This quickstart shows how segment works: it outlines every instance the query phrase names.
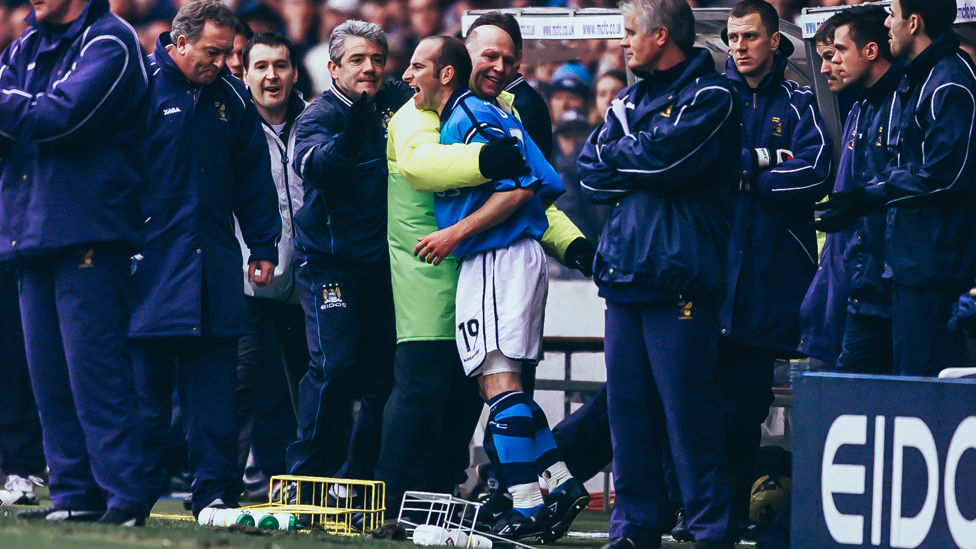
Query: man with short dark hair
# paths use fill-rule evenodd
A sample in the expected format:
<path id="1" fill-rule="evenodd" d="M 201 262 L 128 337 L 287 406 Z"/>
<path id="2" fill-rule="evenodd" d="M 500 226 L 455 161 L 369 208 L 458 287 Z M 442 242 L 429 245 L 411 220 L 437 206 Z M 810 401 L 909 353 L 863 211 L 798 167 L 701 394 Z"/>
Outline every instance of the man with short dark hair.
<path id="1" fill-rule="evenodd" d="M 262 287 L 248 280 L 248 265 L 244 263 L 245 315 L 247 331 L 240 341 L 238 359 L 238 425 L 241 434 L 239 468 L 243 470 L 250 451 L 254 467 L 248 469 L 245 481 L 254 497 L 266 490 L 270 476 L 286 474 L 285 449 L 295 440 L 296 430 L 297 385 L 308 369 L 309 357 L 305 336 L 304 315 L 298 300 L 292 237 L 294 213 L 302 207 L 303 183 L 290 162 L 294 152 L 297 119 L 307 105 L 294 87 L 298 76 L 293 44 L 283 35 L 271 31 L 261 33 L 248 41 L 241 53 L 244 65 L 243 80 L 260 117 L 271 160 L 271 172 L 277 191 L 277 206 L 282 225 L 282 237 L 278 247 L 278 260 L 271 283 Z M 239 230 L 237 236 L 243 248 L 247 247 Z"/>
<path id="2" fill-rule="evenodd" d="M 216 0 L 196 0 L 185 5 L 175 17 L 172 32 L 160 35 L 150 61 L 152 84 L 150 124 L 152 153 L 149 166 L 154 179 L 145 208 L 146 244 L 133 262 L 134 310 L 130 330 L 130 349 L 136 368 L 144 422 L 150 438 L 146 465 L 152 488 L 147 504 L 151 507 L 163 490 L 159 455 L 169 426 L 174 385 L 179 396 L 193 476 L 191 509 L 196 517 L 204 507 L 236 507 L 241 490 L 237 467 L 235 379 L 239 337 L 245 333 L 244 285 L 239 271 L 243 260 L 235 234 L 235 216 L 249 252 L 248 279 L 260 287 L 272 282 L 281 228 L 266 143 L 255 106 L 244 98 L 247 90 L 223 65 L 232 48 L 235 19 L 228 8 Z"/>
<path id="3" fill-rule="evenodd" d="M 232 53 L 227 57 L 226 64 L 231 73 L 238 79 L 243 80 L 244 65 L 243 58 L 243 51 L 247 43 L 254 35 L 254 34 L 247 22 L 235 17 L 235 24 L 234 28 L 235 32 Z"/>
<path id="4" fill-rule="evenodd" d="M 779 18 L 774 7 L 764 0 L 742 0 L 731 9 L 724 37 L 731 51 L 724 70 L 742 104 L 742 139 L 740 184 L 731 204 L 733 213 L 725 300 L 720 311 L 720 358 L 723 383 L 731 404 L 728 439 L 733 490 L 733 517 L 743 525 L 748 521 L 749 492 L 755 478 L 753 473 L 761 438 L 761 428 L 771 405 L 774 359 L 795 357 L 799 338 L 799 308 L 817 267 L 816 233 L 809 225 L 813 218 L 811 207 L 828 192 L 832 143 L 824 127 L 812 90 L 786 78 L 785 71 L 793 46 L 789 38 L 779 33 Z"/>
<path id="5" fill-rule="evenodd" d="M 722 417 L 727 408 L 719 363 L 719 309 L 725 293 L 732 195 L 739 186 L 742 132 L 739 105 L 728 80 L 716 73 L 710 52 L 695 47 L 694 15 L 685 0 L 627 0 L 620 5 L 624 16 L 623 46 L 629 67 L 643 80 L 624 90 L 612 104 L 605 123 L 590 136 L 580 158 L 581 185 L 590 200 L 615 206 L 602 236 L 595 263 L 595 280 L 607 302 L 606 339 L 608 405 L 613 447 L 616 500 L 607 549 L 660 548 L 662 534 L 671 518 L 671 509 L 662 473 L 661 448 L 670 444 L 695 549 L 730 548 L 739 535 L 731 520 L 728 461 Z"/>
<path id="6" fill-rule="evenodd" d="M 831 18 L 835 27 L 833 34 L 834 61 L 839 68 L 840 90 L 851 90 L 861 98 L 849 114 L 842 134 L 844 142 L 834 192 L 839 192 L 865 185 L 885 169 L 893 157 L 886 144 L 887 133 L 891 127 L 893 94 L 902 76 L 900 67 L 893 69 L 887 29 L 884 24 L 887 14 L 880 6 L 864 6 L 841 11 Z M 892 338 L 890 314 L 890 281 L 883 277 L 886 212 L 875 212 L 861 218 L 852 229 L 846 254 L 846 265 L 850 278 L 850 288 L 842 350 L 836 363 L 836 370 L 855 373 L 892 374 Z"/>
<path id="7" fill-rule="evenodd" d="M 973 139 L 973 123 L 976 118 L 976 79 L 969 59 L 958 50 L 958 40 L 951 27 L 956 15 L 956 4 L 951 0 L 894 0 L 887 20 L 892 56 L 907 61 L 891 110 L 894 114 L 885 142 L 897 159 L 865 186 L 833 193 L 816 225 L 829 233 L 847 228 L 863 216 L 887 208 L 884 277 L 891 280 L 891 314 L 894 372 L 903 375 L 935 376 L 941 369 L 966 365 L 963 335 L 946 327 L 955 301 L 962 292 L 969 290 L 976 275 L 976 171 L 976 144 Z"/>
<path id="8" fill-rule="evenodd" d="M 18 512 L 23 518 L 141 525 L 149 510 L 145 505 L 146 480 L 142 472 L 143 444 L 132 366 L 124 347 L 129 314 L 129 257 L 141 246 L 142 196 L 145 190 L 147 148 L 148 74 L 134 29 L 111 12 L 107 0 L 37 0 L 27 21 L 29 28 L 0 56 L 0 249 L 0 260 L 15 259 L 19 273 L 19 294 L 28 366 L 41 419 L 45 453 L 50 471 L 51 508 Z"/>

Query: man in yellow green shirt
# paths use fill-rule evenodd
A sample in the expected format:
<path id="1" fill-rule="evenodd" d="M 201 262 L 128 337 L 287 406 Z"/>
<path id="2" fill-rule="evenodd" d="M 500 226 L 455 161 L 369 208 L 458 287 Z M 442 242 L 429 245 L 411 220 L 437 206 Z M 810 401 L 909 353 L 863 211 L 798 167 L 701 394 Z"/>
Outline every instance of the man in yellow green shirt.
<path id="1" fill-rule="evenodd" d="M 469 464 L 468 445 L 483 407 L 475 379 L 465 376 L 455 342 L 455 297 L 459 272 L 458 260 L 449 257 L 436 266 L 413 256 L 418 240 L 438 230 L 434 215 L 434 193 L 480 185 L 494 179 L 524 174 L 525 165 L 520 156 L 517 162 L 485 149 L 513 145 L 506 143 L 440 145 L 440 120 L 436 111 L 419 110 L 415 101 L 408 101 L 388 122 L 388 231 L 397 332 L 394 389 L 385 409 L 382 449 L 375 477 L 387 483 L 387 512 L 397 512 L 405 489 L 449 493 L 463 479 L 463 472 Z M 592 246 L 564 214 L 551 207 L 547 212 L 549 227 L 541 242 L 547 254 L 573 267 L 579 250 Z M 437 67 L 436 59 L 422 59 L 416 54 L 403 78 L 411 82 L 414 73 L 432 64 L 436 74 L 443 75 L 453 67 Z M 512 95 L 503 92 L 498 102 L 512 112 Z M 413 99 L 422 100 L 421 91 Z"/>

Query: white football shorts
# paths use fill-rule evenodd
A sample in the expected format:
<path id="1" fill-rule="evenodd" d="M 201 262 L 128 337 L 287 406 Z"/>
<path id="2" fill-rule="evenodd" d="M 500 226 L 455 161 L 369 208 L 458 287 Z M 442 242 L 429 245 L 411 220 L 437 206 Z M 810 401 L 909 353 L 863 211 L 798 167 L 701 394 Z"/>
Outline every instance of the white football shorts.
<path id="1" fill-rule="evenodd" d="M 527 361 L 536 362 L 541 358 L 544 318 L 548 287 L 548 276 L 545 253 L 538 241 L 526 238 L 518 241 L 507 247 L 471 255 L 464 259 L 459 277 L 456 304 L 456 341 L 465 372 L 468 376 L 484 375 L 485 360 L 490 352 L 497 351 L 512 361 Z"/>

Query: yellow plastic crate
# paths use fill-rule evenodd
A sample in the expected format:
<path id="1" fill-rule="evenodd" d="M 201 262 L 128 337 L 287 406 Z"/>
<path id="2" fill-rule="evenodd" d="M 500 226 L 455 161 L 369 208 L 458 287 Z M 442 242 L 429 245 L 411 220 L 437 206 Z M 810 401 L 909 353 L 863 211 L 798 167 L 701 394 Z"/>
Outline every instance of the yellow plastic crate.
<path id="1" fill-rule="evenodd" d="M 363 531 L 373 530 L 383 524 L 385 516 L 385 483 L 378 481 L 371 481 L 287 475 L 279 475 L 270 478 L 269 495 L 269 503 L 241 508 L 247 510 L 263 510 L 270 513 L 286 513 L 309 516 L 311 526 L 319 526 L 328 533 L 340 535 L 359 535 L 363 533 L 353 526 L 353 519 L 356 514 L 363 514 Z M 362 496 L 354 498 L 348 497 L 328 499 L 331 491 L 331 495 L 355 493 Z M 297 503 L 293 504 L 288 503 L 289 494 L 298 494 Z M 353 499 L 363 502 L 363 509 L 352 508 Z M 275 488 L 279 483 L 284 488 L 276 491 Z"/>

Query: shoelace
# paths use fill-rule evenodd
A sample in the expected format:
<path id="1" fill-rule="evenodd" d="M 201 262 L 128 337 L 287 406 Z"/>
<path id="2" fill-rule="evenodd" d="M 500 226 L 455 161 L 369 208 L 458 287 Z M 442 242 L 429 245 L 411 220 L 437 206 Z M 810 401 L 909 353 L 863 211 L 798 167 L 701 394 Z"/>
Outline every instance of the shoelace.
<path id="1" fill-rule="evenodd" d="M 9 491 L 30 492 L 34 492 L 34 486 L 43 486 L 43 480 L 39 477 L 32 475 L 25 478 L 17 475 L 8 475 L 4 488 Z"/>

